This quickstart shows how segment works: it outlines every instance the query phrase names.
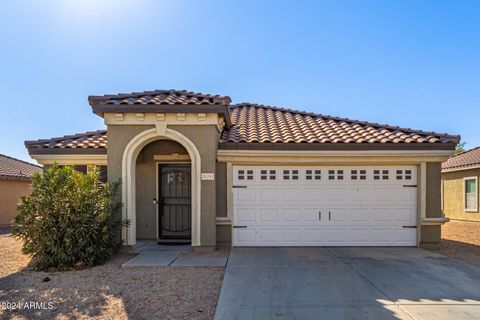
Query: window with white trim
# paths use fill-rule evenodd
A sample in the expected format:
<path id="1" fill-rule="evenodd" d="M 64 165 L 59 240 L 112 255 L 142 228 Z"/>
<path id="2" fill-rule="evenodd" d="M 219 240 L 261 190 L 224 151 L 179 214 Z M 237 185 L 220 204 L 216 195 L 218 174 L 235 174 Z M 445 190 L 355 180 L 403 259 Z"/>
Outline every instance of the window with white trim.
<path id="1" fill-rule="evenodd" d="M 328 170 L 328 179 L 331 180 L 343 180 L 344 178 L 344 170 Z"/>
<path id="2" fill-rule="evenodd" d="M 321 180 L 321 170 L 306 170 L 306 180 Z"/>
<path id="3" fill-rule="evenodd" d="M 276 178 L 276 170 L 261 170 L 260 173 L 260 179 L 263 180 L 275 180 Z"/>
<path id="4" fill-rule="evenodd" d="M 464 178 L 464 207 L 465 211 L 475 212 L 478 211 L 478 178 L 476 177 L 467 177 L 469 178 Z"/>
<path id="5" fill-rule="evenodd" d="M 253 170 L 238 170 L 238 180 L 253 180 Z"/>
<path id="6" fill-rule="evenodd" d="M 299 170 L 283 170 L 283 180 L 298 180 L 299 178 Z"/>

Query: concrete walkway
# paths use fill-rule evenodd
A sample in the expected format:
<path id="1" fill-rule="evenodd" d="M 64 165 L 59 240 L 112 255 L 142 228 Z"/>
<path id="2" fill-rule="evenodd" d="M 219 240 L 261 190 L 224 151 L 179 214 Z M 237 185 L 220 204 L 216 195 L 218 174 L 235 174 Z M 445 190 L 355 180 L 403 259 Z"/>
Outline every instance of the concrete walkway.
<path id="1" fill-rule="evenodd" d="M 182 266 L 196 266 L 194 267 L 219 266 L 224 267 L 226 264 L 227 258 L 213 258 L 190 255 L 188 253 L 192 251 L 191 246 L 187 245 L 159 245 L 155 242 L 141 242 L 136 244 L 133 249 L 139 254 L 123 264 L 122 267 L 146 267 L 169 266 L 175 267 Z"/>
<path id="2" fill-rule="evenodd" d="M 480 319 L 480 268 L 424 250 L 415 248 L 233 248 L 228 263 L 214 319 L 409 319 Z"/>

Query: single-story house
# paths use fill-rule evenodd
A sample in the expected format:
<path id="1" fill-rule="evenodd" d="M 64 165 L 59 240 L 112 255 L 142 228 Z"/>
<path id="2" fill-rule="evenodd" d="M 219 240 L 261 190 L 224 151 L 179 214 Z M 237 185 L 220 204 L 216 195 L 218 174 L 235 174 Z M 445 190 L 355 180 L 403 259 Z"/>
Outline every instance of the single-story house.
<path id="1" fill-rule="evenodd" d="M 41 164 L 80 165 L 94 164 L 102 167 L 110 181 L 122 180 L 123 217 L 132 223 L 122 234 L 125 245 L 134 245 L 139 238 L 163 241 L 189 241 L 195 247 L 212 247 L 222 244 L 237 246 L 412 246 L 434 244 L 439 241 L 441 224 L 446 221 L 441 212 L 441 163 L 450 157 L 460 140 L 460 136 L 421 131 L 250 103 L 231 104 L 231 97 L 174 90 L 159 90 L 146 92 L 88 97 L 93 112 L 104 119 L 107 129 L 50 139 L 25 142 L 30 155 Z"/>
<path id="2" fill-rule="evenodd" d="M 26 162 L 1 154 L 0 155 L 0 226 L 10 225 L 14 217 L 18 203 L 21 197 L 30 194 L 31 190 L 31 180 L 34 173 L 42 171 L 42 167 Z"/>
<path id="3" fill-rule="evenodd" d="M 480 146 L 473 149 L 453 156 L 442 164 L 442 203 L 444 215 L 449 218 L 455 220 L 480 221 L 479 198 L 478 184 L 480 175 Z"/>

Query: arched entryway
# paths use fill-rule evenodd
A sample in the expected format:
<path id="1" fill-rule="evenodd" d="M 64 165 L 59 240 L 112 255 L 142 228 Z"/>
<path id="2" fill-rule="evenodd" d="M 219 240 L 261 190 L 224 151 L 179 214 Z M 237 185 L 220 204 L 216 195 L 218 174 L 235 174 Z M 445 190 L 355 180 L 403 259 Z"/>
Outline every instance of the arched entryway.
<path id="1" fill-rule="evenodd" d="M 152 142 L 158 140 L 171 140 L 180 144 L 188 153 L 190 163 L 191 181 L 191 241 L 193 246 L 200 245 L 200 191 L 201 186 L 200 175 L 201 161 L 200 154 L 194 143 L 180 133 L 174 130 L 166 128 L 162 130 L 154 128 L 142 132 L 135 136 L 127 145 L 124 151 L 122 161 L 122 199 L 123 203 L 122 214 L 122 218 L 130 220 L 130 227 L 123 232 L 123 240 L 128 245 L 135 245 L 137 237 L 137 216 L 136 167 L 137 159 L 143 148 Z"/>

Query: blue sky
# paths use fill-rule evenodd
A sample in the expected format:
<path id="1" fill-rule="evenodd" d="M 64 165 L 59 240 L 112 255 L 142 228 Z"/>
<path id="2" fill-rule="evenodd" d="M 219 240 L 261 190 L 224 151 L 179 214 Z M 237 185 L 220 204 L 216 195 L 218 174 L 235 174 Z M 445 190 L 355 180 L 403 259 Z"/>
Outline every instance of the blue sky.
<path id="1" fill-rule="evenodd" d="M 469 149 L 480 144 L 480 1 L 193 1 L 97 0 L 31 1 L 13 0 L 0 2 L 0 107 L 2 118 L 0 129 L 0 153 L 30 160 L 23 144 L 24 140 L 54 137 L 103 128 L 102 119 L 92 113 L 87 101 L 88 95 L 174 88 L 232 96 L 233 102 L 254 102 L 419 129 L 461 134 Z"/>

